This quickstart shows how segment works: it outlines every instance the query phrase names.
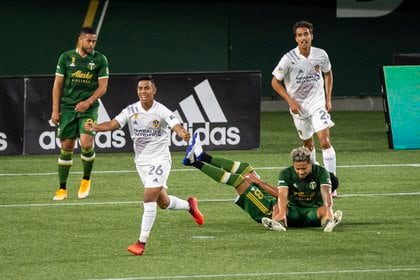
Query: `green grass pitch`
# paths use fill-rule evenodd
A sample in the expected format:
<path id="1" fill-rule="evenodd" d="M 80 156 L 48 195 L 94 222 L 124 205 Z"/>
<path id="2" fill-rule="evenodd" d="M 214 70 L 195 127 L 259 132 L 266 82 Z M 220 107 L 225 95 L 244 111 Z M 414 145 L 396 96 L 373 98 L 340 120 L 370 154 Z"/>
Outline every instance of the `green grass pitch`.
<path id="1" fill-rule="evenodd" d="M 283 233 L 267 231 L 233 203 L 236 193 L 230 186 L 219 184 L 192 168 L 181 166 L 182 152 L 173 152 L 173 169 L 169 179 L 169 192 L 182 198 L 193 195 L 199 197 L 199 206 L 206 219 L 204 226 L 196 226 L 189 214 L 183 211 L 158 210 L 157 218 L 144 256 L 131 256 L 126 248 L 138 238 L 142 209 L 142 187 L 132 162 L 133 154 L 97 154 L 93 175 L 91 196 L 84 200 L 77 199 L 78 184 L 81 177 L 81 164 L 78 153 L 74 158 L 74 163 L 68 184 L 69 198 L 61 203 L 52 201 L 57 182 L 56 167 L 57 155 L 29 156 L 0 156 L 0 279 L 284 279 L 420 279 L 420 150 L 398 151 L 388 149 L 383 112 L 333 112 L 332 117 L 336 125 L 331 131 L 331 139 L 337 154 L 337 172 L 340 179 L 340 198 L 334 200 L 334 209 L 344 211 L 343 223 L 332 233 L 328 234 L 317 228 L 290 229 Z M 253 151 L 212 151 L 211 154 L 251 163 L 268 183 L 275 185 L 280 168 L 290 165 L 289 152 L 300 144 L 289 115 L 284 112 L 263 112 L 261 116 L 261 148 Z M 322 156 L 318 147 L 318 160 L 322 163 Z"/>

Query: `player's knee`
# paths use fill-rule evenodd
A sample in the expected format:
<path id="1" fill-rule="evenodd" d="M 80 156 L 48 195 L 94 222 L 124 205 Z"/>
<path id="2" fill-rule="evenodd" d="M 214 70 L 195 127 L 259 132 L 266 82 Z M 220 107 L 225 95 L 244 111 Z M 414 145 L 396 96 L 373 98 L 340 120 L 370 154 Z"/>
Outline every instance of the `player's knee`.
<path id="1" fill-rule="evenodd" d="M 328 138 L 326 139 L 320 139 L 320 145 L 321 149 L 326 150 L 324 149 L 329 149 L 331 146 L 330 140 Z"/>
<path id="2" fill-rule="evenodd" d="M 313 138 L 306 140 L 304 142 L 304 147 L 311 151 L 314 149 L 314 143 L 312 139 Z"/>

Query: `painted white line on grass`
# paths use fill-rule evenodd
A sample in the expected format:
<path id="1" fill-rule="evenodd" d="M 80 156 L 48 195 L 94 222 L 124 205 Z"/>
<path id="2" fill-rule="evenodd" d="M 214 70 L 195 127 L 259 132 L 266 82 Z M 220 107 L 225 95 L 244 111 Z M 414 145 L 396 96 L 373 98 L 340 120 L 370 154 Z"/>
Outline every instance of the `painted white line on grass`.
<path id="1" fill-rule="evenodd" d="M 110 205 L 114 205 L 135 204 L 143 204 L 143 201 L 120 201 L 98 202 L 83 202 L 69 203 L 65 203 L 58 201 L 56 203 L 32 204 L 18 204 L 0 205 L 0 208 L 10 208 L 14 207 L 19 208 L 19 207 L 23 208 L 34 207 L 50 207 L 71 206 L 81 206 Z M 232 199 L 216 199 L 198 200 L 201 202 L 233 202 L 235 198 L 230 198 Z"/>
<path id="2" fill-rule="evenodd" d="M 142 204 L 144 201 L 119 201 L 97 202 L 85 202 L 65 203 L 58 201 L 54 203 L 34 204 L 12 204 L 0 205 L 0 208 L 19 208 L 42 207 L 50 207 L 71 206 L 84 206 L 107 205 L 113 205 L 136 204 Z M 420 195 L 420 192 L 405 192 L 403 193 L 376 193 L 344 194 L 340 194 L 339 199 L 349 197 L 362 197 L 385 196 L 407 196 Z M 234 197 L 229 199 L 199 199 L 199 203 L 206 202 L 234 202 Z"/>
<path id="3" fill-rule="evenodd" d="M 414 163 L 410 164 L 383 164 L 361 165 L 347 165 L 337 166 L 337 168 L 365 168 L 374 167 L 372 168 L 379 167 L 420 167 L 420 163 Z M 44 172 L 42 173 L 0 173 L 0 176 L 40 176 L 53 175 L 57 175 L 57 172 Z M 112 170 L 96 171 L 92 171 L 93 174 L 107 174 L 130 173 L 134 173 L 138 172 L 134 169 L 132 170 Z M 284 165 L 279 167 L 254 167 L 255 170 L 280 170 L 286 168 Z M 192 169 L 183 168 L 181 169 L 172 169 L 171 172 L 184 172 L 199 171 L 196 169 Z M 84 172 L 70 172 L 70 174 L 81 174 Z"/>
<path id="4" fill-rule="evenodd" d="M 328 274 L 338 274 L 377 273 L 401 272 L 414 271 L 420 271 L 420 268 L 392 268 L 388 269 L 372 269 L 350 270 L 319 271 L 286 272 L 257 273 L 218 274 L 200 275 L 176 275 L 172 276 L 142 277 L 115 278 L 103 278 L 89 279 L 92 280 L 148 280 L 171 279 L 188 279 L 219 278 L 227 278 L 254 277 L 281 276 L 295 276 Z"/>

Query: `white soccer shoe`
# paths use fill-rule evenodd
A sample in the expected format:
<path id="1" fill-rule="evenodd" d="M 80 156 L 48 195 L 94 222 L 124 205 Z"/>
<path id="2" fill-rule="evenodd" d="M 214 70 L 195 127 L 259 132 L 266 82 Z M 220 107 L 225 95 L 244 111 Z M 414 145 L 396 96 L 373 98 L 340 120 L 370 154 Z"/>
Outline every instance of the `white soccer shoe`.
<path id="1" fill-rule="evenodd" d="M 199 137 L 199 135 L 196 131 L 194 134 L 190 144 L 187 148 L 186 153 L 183 160 L 183 165 L 189 166 L 197 160 L 200 160 L 202 155 L 204 152 L 201 145 Z"/>
<path id="2" fill-rule="evenodd" d="M 333 215 L 333 219 L 328 222 L 325 226 L 324 228 L 324 232 L 332 232 L 336 226 L 342 222 L 343 215 L 342 211 L 338 210 Z"/>
<path id="3" fill-rule="evenodd" d="M 271 219 L 266 217 L 262 218 L 262 223 L 264 227 L 270 229 L 268 230 L 279 231 L 286 231 L 286 229 L 282 224 Z"/>

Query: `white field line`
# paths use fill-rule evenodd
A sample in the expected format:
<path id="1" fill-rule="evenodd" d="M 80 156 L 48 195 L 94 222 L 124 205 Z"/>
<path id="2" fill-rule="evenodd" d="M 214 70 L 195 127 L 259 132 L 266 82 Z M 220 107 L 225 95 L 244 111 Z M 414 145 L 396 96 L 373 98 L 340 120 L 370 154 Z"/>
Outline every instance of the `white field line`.
<path id="1" fill-rule="evenodd" d="M 415 267 L 413 268 L 399 268 L 377 269 L 357 269 L 343 270 L 321 271 L 313 271 L 291 272 L 282 272 L 260 273 L 248 273 L 226 274 L 220 274 L 198 275 L 175 275 L 171 276 L 143 277 L 116 278 L 105 278 L 89 279 L 92 280 L 150 280 L 173 279 L 214 279 L 228 279 L 246 277 L 255 277 L 255 278 L 271 276 L 296 276 L 311 275 L 352 274 L 360 274 L 365 273 L 369 274 L 378 273 L 406 272 L 413 271 L 420 271 L 420 268 Z"/>
<path id="2" fill-rule="evenodd" d="M 337 168 L 365 168 L 388 167 L 420 167 L 420 163 L 415 163 L 411 164 L 383 164 L 361 165 L 347 165 L 337 166 Z M 42 173 L 0 173 L 0 176 L 40 176 L 53 175 L 57 175 L 57 172 L 44 172 Z M 98 174 L 104 174 L 111 173 L 109 174 L 122 173 L 133 173 L 137 172 L 134 167 L 132 170 L 114 170 L 94 171 L 91 173 Z M 255 170 L 281 170 L 287 167 L 254 167 Z M 183 168 L 181 169 L 172 169 L 171 172 L 184 172 L 199 171 L 194 168 Z M 69 172 L 72 174 L 82 174 L 82 172 Z"/>
<path id="3" fill-rule="evenodd" d="M 138 204 L 142 204 L 143 201 L 138 200 L 136 201 L 116 201 L 94 202 L 85 202 L 65 203 L 59 201 L 54 203 L 28 204 L 10 204 L 0 205 L 0 208 L 21 208 L 44 207 L 50 207 L 73 206 L 90 206 L 117 205 Z M 365 197 L 388 196 L 407 196 L 420 195 L 420 192 L 405 192 L 403 193 L 372 193 L 350 194 L 342 194 L 338 199 L 356 197 Z M 234 202 L 234 198 L 227 199 L 199 199 L 199 203 L 214 202 Z"/>

